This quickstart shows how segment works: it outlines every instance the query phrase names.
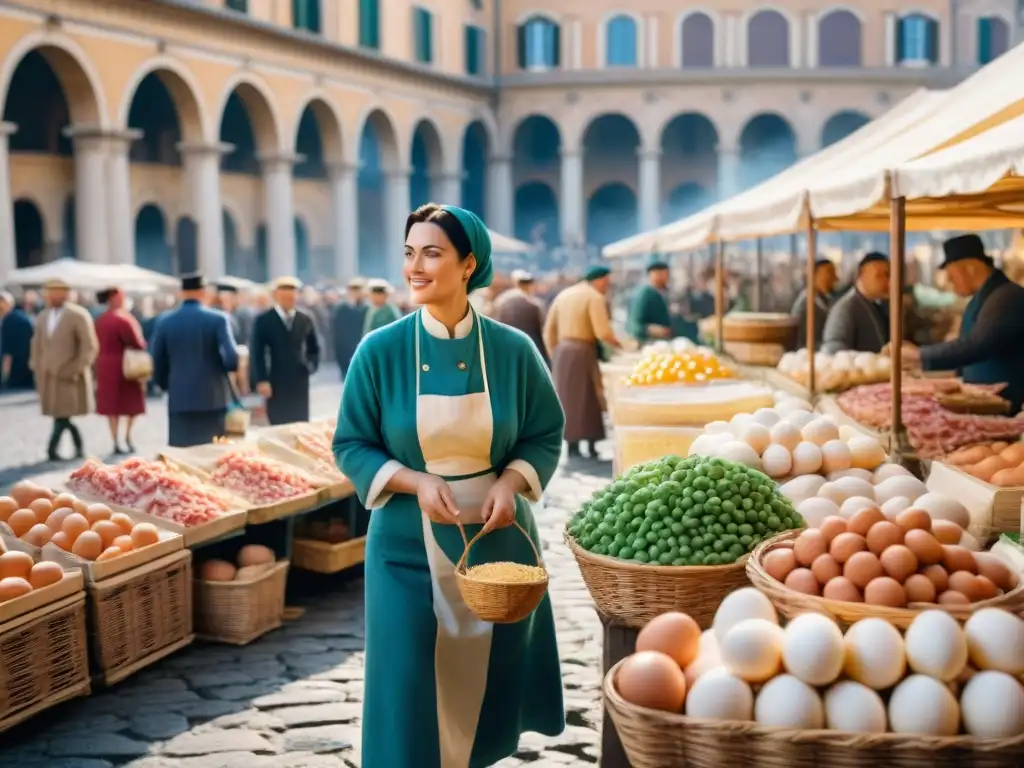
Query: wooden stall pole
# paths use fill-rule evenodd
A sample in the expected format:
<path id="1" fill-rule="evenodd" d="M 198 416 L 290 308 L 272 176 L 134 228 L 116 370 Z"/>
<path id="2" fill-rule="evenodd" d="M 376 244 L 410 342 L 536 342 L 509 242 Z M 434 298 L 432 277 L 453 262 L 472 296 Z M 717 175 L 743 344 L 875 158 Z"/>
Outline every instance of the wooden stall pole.
<path id="1" fill-rule="evenodd" d="M 815 293 L 815 268 L 817 243 L 816 232 L 813 219 L 808 217 L 807 229 L 806 302 L 806 346 L 808 354 L 808 389 L 809 395 L 813 401 L 816 388 L 815 359 L 815 348 L 817 341 L 815 331 L 816 298 Z"/>
<path id="2" fill-rule="evenodd" d="M 762 282 L 764 277 L 763 262 L 763 242 L 762 238 L 756 238 L 756 245 L 755 276 L 755 288 L 753 298 L 753 310 L 760 313 L 762 302 Z"/>
<path id="3" fill-rule="evenodd" d="M 890 209 L 890 253 L 891 265 L 890 288 L 890 350 L 892 395 L 890 453 L 894 460 L 900 461 L 906 442 L 901 410 L 902 390 L 903 296 L 905 283 L 906 209 L 905 197 L 891 198 Z"/>
<path id="4" fill-rule="evenodd" d="M 724 256 L 724 244 L 722 240 L 718 240 L 715 247 L 715 301 L 716 323 L 716 348 L 719 353 L 724 352 L 724 315 L 726 310 L 725 303 L 725 279 Z"/>

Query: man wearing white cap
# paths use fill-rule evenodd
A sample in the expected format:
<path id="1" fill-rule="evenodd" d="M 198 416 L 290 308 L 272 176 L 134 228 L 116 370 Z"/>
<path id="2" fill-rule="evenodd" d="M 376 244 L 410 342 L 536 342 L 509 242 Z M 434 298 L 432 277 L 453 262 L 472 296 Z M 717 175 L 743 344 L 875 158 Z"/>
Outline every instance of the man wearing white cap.
<path id="1" fill-rule="evenodd" d="M 527 271 L 517 269 L 510 274 L 514 286 L 501 294 L 494 303 L 494 319 L 521 331 L 531 338 L 546 364 L 551 367 L 543 340 L 543 331 L 545 312 L 540 302 L 532 295 L 534 283 L 534 276 Z"/>
<path id="2" fill-rule="evenodd" d="M 363 329 L 363 336 L 399 319 L 400 315 L 399 311 L 389 300 L 392 289 L 389 283 L 382 279 L 373 279 L 368 282 L 370 306 L 366 314 Z"/>

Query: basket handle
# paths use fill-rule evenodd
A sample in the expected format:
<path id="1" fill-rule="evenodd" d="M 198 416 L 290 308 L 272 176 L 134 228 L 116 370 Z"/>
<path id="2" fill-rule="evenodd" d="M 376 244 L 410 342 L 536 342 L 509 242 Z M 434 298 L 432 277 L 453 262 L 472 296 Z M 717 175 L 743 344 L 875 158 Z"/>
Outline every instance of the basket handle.
<path id="1" fill-rule="evenodd" d="M 465 567 L 470 550 L 474 544 L 488 532 L 482 529 L 470 541 L 467 537 L 463 524 L 458 520 L 456 523 L 464 542 L 464 552 L 456 564 L 455 569 L 461 572 Z M 529 543 L 535 555 L 537 565 L 541 567 L 541 556 L 536 545 L 527 531 L 514 518 L 511 524 L 520 531 Z"/>

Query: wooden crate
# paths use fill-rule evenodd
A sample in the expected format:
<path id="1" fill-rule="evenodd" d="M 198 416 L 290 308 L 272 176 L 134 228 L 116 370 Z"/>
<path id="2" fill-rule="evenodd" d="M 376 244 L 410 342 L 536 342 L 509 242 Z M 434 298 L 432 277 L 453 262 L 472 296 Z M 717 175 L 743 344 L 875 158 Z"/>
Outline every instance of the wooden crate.
<path id="1" fill-rule="evenodd" d="M 333 543 L 309 539 L 296 539 L 293 544 L 292 561 L 294 567 L 318 573 L 329 574 L 340 572 L 365 562 L 365 554 L 366 537 L 362 536 L 342 543 Z"/>
<path id="2" fill-rule="evenodd" d="M 865 435 L 877 440 L 888 450 L 890 440 L 887 434 L 860 423 L 848 415 L 840 406 L 835 397 L 828 395 L 822 395 L 817 398 L 816 407 L 818 412 L 832 417 L 838 425 L 852 427 Z"/>
<path id="3" fill-rule="evenodd" d="M 694 440 L 704 432 L 702 427 L 656 427 L 618 426 L 614 433 L 614 467 L 617 474 L 628 470 L 638 464 L 658 459 L 668 455 L 686 456 Z"/>
<path id="4" fill-rule="evenodd" d="M 983 542 L 991 534 L 1014 532 L 1024 532 L 1022 524 L 1022 500 L 1024 496 L 1024 487 L 1004 488 L 992 485 L 968 474 L 957 467 L 933 460 L 926 484 L 929 490 L 943 494 L 957 500 L 967 508 L 971 515 L 971 525 L 968 532 Z"/>
<path id="5" fill-rule="evenodd" d="M 113 684 L 193 642 L 192 587 L 192 556 L 190 550 L 183 550 L 119 575 L 89 585 L 90 645 L 96 678 L 106 684 Z"/>
<path id="6" fill-rule="evenodd" d="M 90 694 L 90 686 L 86 632 L 86 610 L 81 575 L 77 573 L 78 589 L 75 593 L 0 623 L 0 733 L 63 701 Z"/>
<path id="7" fill-rule="evenodd" d="M 205 581 L 196 579 L 194 583 L 195 607 L 195 625 L 198 636 L 205 640 L 236 645 L 244 645 L 281 626 L 284 614 L 287 577 L 289 560 L 280 560 L 254 579 L 245 581 Z"/>

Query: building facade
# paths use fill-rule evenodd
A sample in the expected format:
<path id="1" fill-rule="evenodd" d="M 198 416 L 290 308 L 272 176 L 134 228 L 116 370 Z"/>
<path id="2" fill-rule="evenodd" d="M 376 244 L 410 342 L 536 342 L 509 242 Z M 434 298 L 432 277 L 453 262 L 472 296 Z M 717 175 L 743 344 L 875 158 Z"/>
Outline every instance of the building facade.
<path id="1" fill-rule="evenodd" d="M 664 0 L 563 0 L 555 5 L 522 0 L 0 0 L 0 274 L 67 255 L 94 262 L 131 263 L 168 272 L 192 269 L 259 279 L 294 272 L 308 280 L 361 274 L 393 276 L 399 267 L 405 215 L 414 206 L 431 199 L 463 204 L 484 214 L 491 228 L 553 249 L 593 247 L 676 218 L 761 179 L 849 133 L 919 87 L 947 87 L 1012 46 L 1018 30 L 1016 0 L 921 0 L 911 7 L 889 0 L 865 0 L 840 6 L 815 0 L 766 5 L 747 0 L 690 5 Z"/>

